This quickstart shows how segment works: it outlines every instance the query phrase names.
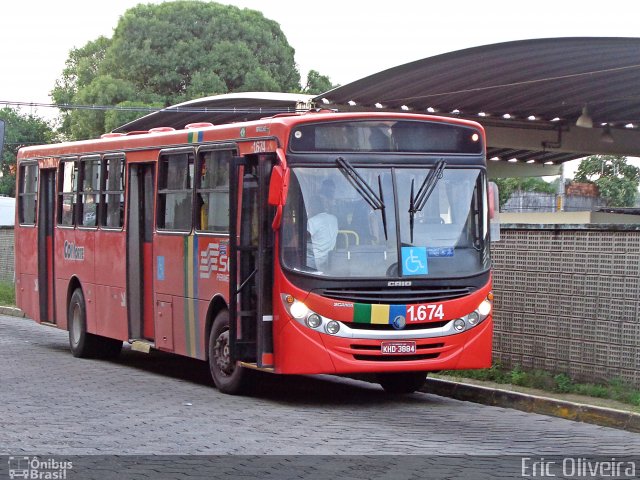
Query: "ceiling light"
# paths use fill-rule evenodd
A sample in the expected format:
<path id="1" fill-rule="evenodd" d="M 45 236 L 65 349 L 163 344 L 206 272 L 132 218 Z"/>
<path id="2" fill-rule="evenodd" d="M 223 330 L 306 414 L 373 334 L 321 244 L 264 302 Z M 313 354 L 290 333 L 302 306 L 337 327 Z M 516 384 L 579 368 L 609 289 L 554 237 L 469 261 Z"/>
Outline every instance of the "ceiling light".
<path id="1" fill-rule="evenodd" d="M 503 118 L 506 119 L 510 119 L 512 118 L 510 114 L 508 113 L 507 113 L 503 115 Z"/>
<path id="2" fill-rule="evenodd" d="M 348 104 L 351 106 L 355 106 L 356 104 L 356 102 L 352 100 L 348 101 Z"/>
<path id="3" fill-rule="evenodd" d="M 493 161 L 499 161 L 500 159 L 499 157 L 495 156 L 493 157 L 491 157 L 490 160 Z"/>
<path id="4" fill-rule="evenodd" d="M 552 165 L 555 163 L 552 161 L 548 161 L 543 164 L 547 165 Z"/>
<path id="5" fill-rule="evenodd" d="M 535 163 L 535 159 L 530 159 L 525 163 L 530 164 L 531 164 Z"/>
<path id="6" fill-rule="evenodd" d="M 427 112 L 431 113 L 435 113 L 436 111 L 436 109 L 432 107 L 428 107 L 427 110 Z"/>
<path id="7" fill-rule="evenodd" d="M 537 120 L 537 118 L 533 115 L 529 115 L 531 116 L 527 117 L 528 120 L 533 121 Z"/>
<path id="8" fill-rule="evenodd" d="M 508 160 L 508 162 L 513 163 L 519 162 L 518 161 L 518 159 L 516 158 L 512 158 Z"/>
<path id="9" fill-rule="evenodd" d="M 584 128 L 593 128 L 593 121 L 588 112 L 587 106 L 583 106 L 582 113 L 576 122 L 576 126 Z"/>

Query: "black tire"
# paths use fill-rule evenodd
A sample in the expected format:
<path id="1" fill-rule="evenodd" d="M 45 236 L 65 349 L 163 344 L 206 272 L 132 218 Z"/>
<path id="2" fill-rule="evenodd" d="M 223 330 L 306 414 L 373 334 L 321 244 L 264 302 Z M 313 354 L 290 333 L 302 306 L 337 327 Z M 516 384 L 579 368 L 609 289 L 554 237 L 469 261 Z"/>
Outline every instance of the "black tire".
<path id="1" fill-rule="evenodd" d="M 378 374 L 377 377 L 378 382 L 387 393 L 394 394 L 405 394 L 412 393 L 422 388 L 426 381 L 427 373 L 423 372 L 402 372 L 400 373 L 392 373 Z"/>
<path id="2" fill-rule="evenodd" d="M 68 310 L 68 321 L 69 343 L 73 356 L 80 358 L 116 358 L 120 353 L 122 348 L 123 342 L 118 340 L 108 338 L 88 333 L 86 325 L 86 310 L 84 296 L 81 289 L 77 288 L 72 294 Z"/>
<path id="3" fill-rule="evenodd" d="M 238 394 L 246 392 L 248 388 L 250 372 L 245 368 L 236 363 L 232 364 L 230 356 L 229 345 L 229 312 L 223 309 L 215 318 L 210 333 L 208 349 L 208 360 L 210 373 L 216 387 L 220 392 L 228 394 Z"/>

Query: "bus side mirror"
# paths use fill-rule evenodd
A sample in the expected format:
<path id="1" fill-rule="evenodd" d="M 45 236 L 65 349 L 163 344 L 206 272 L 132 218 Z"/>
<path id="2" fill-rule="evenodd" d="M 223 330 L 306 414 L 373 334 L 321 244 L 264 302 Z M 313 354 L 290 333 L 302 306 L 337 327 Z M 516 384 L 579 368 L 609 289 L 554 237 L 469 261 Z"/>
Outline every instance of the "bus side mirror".
<path id="1" fill-rule="evenodd" d="M 289 170 L 283 168 L 280 164 L 273 167 L 270 181 L 268 197 L 268 204 L 272 206 L 282 206 L 285 202 L 288 189 L 289 177 Z"/>
<path id="2" fill-rule="evenodd" d="M 488 201 L 490 225 L 490 234 L 491 242 L 495 242 L 500 241 L 501 238 L 499 212 L 499 190 L 497 184 L 493 182 L 489 182 L 488 187 Z"/>
<path id="3" fill-rule="evenodd" d="M 268 195 L 268 204 L 276 207 L 276 212 L 272 224 L 272 229 L 277 230 L 280 226 L 283 208 L 287 196 L 289 182 L 290 170 L 282 167 L 282 165 L 275 165 L 272 170 Z"/>
<path id="4" fill-rule="evenodd" d="M 497 184 L 493 182 L 489 182 L 488 187 L 488 194 L 489 218 L 492 220 L 496 218 L 496 214 L 499 210 L 499 193 Z"/>

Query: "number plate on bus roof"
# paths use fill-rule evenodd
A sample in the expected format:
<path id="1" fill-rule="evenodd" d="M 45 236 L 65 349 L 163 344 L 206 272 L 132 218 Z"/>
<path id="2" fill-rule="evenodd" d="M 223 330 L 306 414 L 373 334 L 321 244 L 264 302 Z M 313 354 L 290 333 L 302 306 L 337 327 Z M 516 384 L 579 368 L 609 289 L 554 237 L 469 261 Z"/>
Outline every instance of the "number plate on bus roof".
<path id="1" fill-rule="evenodd" d="M 381 351 L 382 355 L 407 355 L 416 353 L 416 342 L 412 341 L 382 341 L 381 344 Z"/>

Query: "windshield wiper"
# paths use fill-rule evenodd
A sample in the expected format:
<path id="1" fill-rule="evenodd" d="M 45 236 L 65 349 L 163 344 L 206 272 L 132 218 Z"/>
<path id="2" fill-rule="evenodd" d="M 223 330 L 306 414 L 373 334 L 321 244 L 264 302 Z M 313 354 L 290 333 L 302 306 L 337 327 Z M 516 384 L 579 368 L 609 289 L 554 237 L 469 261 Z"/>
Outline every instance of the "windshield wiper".
<path id="1" fill-rule="evenodd" d="M 340 171 L 354 188 L 373 210 L 380 210 L 381 212 L 384 231 L 385 236 L 385 240 L 388 240 L 386 212 L 384 201 L 381 178 L 378 174 L 378 186 L 379 194 L 376 193 L 367 182 L 355 169 L 348 161 L 341 157 L 337 157 L 336 163 Z"/>
<path id="2" fill-rule="evenodd" d="M 413 243 L 414 221 L 415 214 L 423 209 L 436 186 L 438 180 L 442 178 L 444 169 L 446 165 L 445 160 L 439 160 L 425 178 L 414 197 L 414 179 L 412 179 L 411 186 L 409 211 L 410 215 L 410 235 L 411 243 Z"/>

